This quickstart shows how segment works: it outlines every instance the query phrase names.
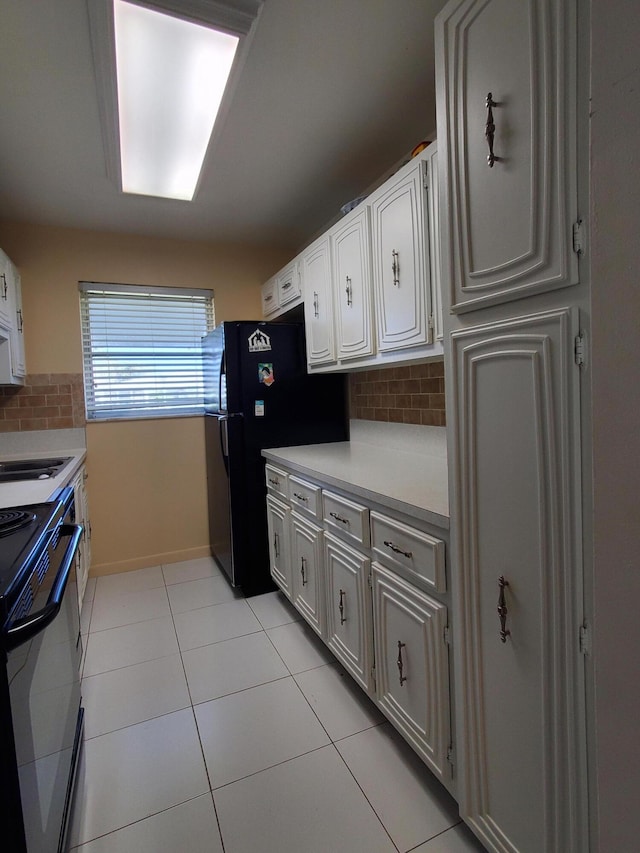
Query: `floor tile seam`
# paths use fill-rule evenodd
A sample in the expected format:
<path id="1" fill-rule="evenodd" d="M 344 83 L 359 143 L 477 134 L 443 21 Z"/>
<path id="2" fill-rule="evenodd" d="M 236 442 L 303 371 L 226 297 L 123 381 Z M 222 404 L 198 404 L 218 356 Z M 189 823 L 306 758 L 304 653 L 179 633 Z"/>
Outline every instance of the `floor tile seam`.
<path id="1" fill-rule="evenodd" d="M 236 635 L 208 643 L 203 643 L 203 644 L 187 648 L 182 648 L 180 645 L 180 641 L 178 636 L 178 643 L 181 653 L 186 652 L 193 651 L 233 640 L 259 633 L 264 633 L 264 629 L 260 627 L 260 628 Z"/>
<path id="2" fill-rule="evenodd" d="M 444 829 L 424 841 L 420 842 L 413 847 L 409 849 L 406 853 L 411 853 L 419 848 L 425 844 L 433 841 L 437 838 L 450 831 L 464 822 L 460 819 L 455 823 L 450 826 Z"/>
<path id="3" fill-rule="evenodd" d="M 89 675 L 83 675 L 81 681 L 83 682 L 91 678 L 95 678 L 109 673 L 131 668 L 137 666 L 141 666 L 145 664 L 174 657 L 181 657 L 179 649 L 169 654 L 159 655 L 155 657 L 118 666 L 96 673 Z"/>
<path id="4" fill-rule="evenodd" d="M 406 851 L 401 850 L 393 838 L 376 809 L 348 764 L 338 748 L 336 741 L 333 745 L 340 759 L 357 786 L 379 822 L 394 848 L 399 853 L 406 853 Z"/>
<path id="5" fill-rule="evenodd" d="M 82 681 L 86 679 L 123 669 L 167 658 L 180 654 L 180 650 L 178 647 L 177 649 L 167 654 L 162 654 L 142 660 L 113 667 L 90 674 L 83 672 Z M 86 669 L 86 660 L 85 662 L 84 669 Z"/>
<path id="6" fill-rule="evenodd" d="M 156 817 L 161 814 L 174 808 L 176 808 L 201 797 L 209 795 L 213 799 L 211 790 L 209 790 L 188 798 L 165 808 L 131 821 L 108 831 L 84 840 L 79 844 L 69 848 L 69 853 L 79 850 L 85 845 L 92 843 L 100 839 L 105 838 L 127 828 L 143 822 L 144 821 Z"/>
<path id="7" fill-rule="evenodd" d="M 335 746 L 330 742 L 312 748 L 296 755 L 288 757 L 282 761 L 276 762 L 266 767 L 261 768 L 236 779 L 226 782 L 211 789 L 215 801 L 215 796 L 216 792 L 220 791 L 230 786 L 266 772 L 277 767 L 283 766 L 291 762 L 319 751 L 323 749 L 333 748 Z"/>
<path id="8" fill-rule="evenodd" d="M 173 615 L 180 615 L 217 606 L 223 604 L 230 603 L 239 599 L 233 598 L 226 601 L 210 602 L 204 604 L 200 604 L 194 607 L 190 607 L 183 610 L 174 610 L 171 604 L 171 600 L 169 598 L 169 605 L 171 609 Z"/>
<path id="9" fill-rule="evenodd" d="M 300 670 L 293 671 L 286 662 L 274 642 L 269 635 L 268 631 L 273 629 L 265 629 L 264 632 L 276 652 L 280 658 L 287 671 L 293 676 L 314 670 L 326 665 L 326 662 Z M 295 623 L 284 623 L 287 624 L 297 624 Z M 275 626 L 279 628 L 284 626 Z"/>
<path id="10" fill-rule="evenodd" d="M 86 735 L 86 726 L 85 729 L 84 742 L 86 743 L 111 734 L 124 731 L 127 729 L 150 722 L 153 720 L 158 720 L 162 718 L 178 712 L 188 710 L 194 707 L 188 703 L 183 706 L 158 714 L 154 714 L 141 720 L 125 725 L 119 726 L 106 732 L 90 736 Z"/>
<path id="11" fill-rule="evenodd" d="M 265 681 L 235 690 L 197 702 L 192 702 L 192 706 L 194 709 L 199 706 L 204 704 L 231 696 L 237 695 L 241 693 L 287 679 L 293 677 L 289 674 L 271 678 Z"/>
<path id="12" fill-rule="evenodd" d="M 111 625 L 91 631 L 90 630 L 89 635 L 94 634 L 101 633 L 107 630 L 113 630 L 113 629 L 126 627 L 130 625 L 139 624 L 157 619 L 165 618 L 168 616 L 172 615 L 169 606 L 168 612 L 164 614 L 141 619 L 136 619 L 119 624 Z"/>
<path id="13" fill-rule="evenodd" d="M 198 581 L 205 580 L 211 578 L 217 579 L 223 577 L 222 572 L 217 573 L 204 575 L 200 577 L 192 577 L 187 580 L 186 579 L 182 579 L 175 581 L 168 581 L 164 577 L 164 581 L 166 588 L 171 587 L 179 585 L 185 583 L 190 583 Z"/>

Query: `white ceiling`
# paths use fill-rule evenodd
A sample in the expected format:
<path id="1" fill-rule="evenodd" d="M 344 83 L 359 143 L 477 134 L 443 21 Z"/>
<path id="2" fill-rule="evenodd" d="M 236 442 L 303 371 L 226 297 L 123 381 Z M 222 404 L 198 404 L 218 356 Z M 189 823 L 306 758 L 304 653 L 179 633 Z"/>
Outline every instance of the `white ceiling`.
<path id="1" fill-rule="evenodd" d="M 336 218 L 341 205 L 363 192 L 435 127 L 433 38 L 433 19 L 445 0 L 265 0 L 249 54 L 222 126 L 218 128 L 196 199 L 190 203 L 122 195 L 107 177 L 92 60 L 86 0 L 18 0 L 0 3 L 0 218 L 111 231 L 215 241 L 235 241 L 297 249 Z"/>

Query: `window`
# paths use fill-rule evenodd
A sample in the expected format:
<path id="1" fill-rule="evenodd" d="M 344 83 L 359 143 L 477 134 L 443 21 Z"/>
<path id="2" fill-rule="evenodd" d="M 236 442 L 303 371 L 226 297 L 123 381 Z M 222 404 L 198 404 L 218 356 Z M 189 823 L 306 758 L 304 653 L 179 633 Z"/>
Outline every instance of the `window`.
<path id="1" fill-rule="evenodd" d="M 80 293 L 85 399 L 88 420 L 169 416 L 202 413 L 204 394 L 202 372 L 201 339 L 214 325 L 213 292 L 207 290 L 80 282 Z"/>

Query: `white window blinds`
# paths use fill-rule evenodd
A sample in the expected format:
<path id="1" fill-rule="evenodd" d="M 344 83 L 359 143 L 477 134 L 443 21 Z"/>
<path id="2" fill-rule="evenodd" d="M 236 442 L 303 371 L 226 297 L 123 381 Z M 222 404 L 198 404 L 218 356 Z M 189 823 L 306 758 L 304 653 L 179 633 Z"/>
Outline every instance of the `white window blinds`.
<path id="1" fill-rule="evenodd" d="M 214 325 L 213 291 L 205 290 L 80 282 L 80 297 L 86 410 L 88 420 L 195 414 L 203 412 L 203 393 L 201 339 Z"/>

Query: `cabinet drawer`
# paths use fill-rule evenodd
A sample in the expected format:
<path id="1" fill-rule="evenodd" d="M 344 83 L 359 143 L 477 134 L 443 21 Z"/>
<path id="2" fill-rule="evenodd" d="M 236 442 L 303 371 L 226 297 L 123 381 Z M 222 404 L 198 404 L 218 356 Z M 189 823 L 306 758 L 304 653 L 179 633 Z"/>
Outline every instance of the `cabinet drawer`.
<path id="1" fill-rule="evenodd" d="M 269 316 L 279 309 L 279 304 L 277 282 L 275 278 L 272 278 L 262 286 L 261 295 L 263 316 Z"/>
<path id="2" fill-rule="evenodd" d="M 323 507 L 323 520 L 332 530 L 336 531 L 353 543 L 368 547 L 370 543 L 369 518 L 369 510 L 365 507 L 350 501 L 327 491 L 322 491 Z"/>
<path id="3" fill-rule="evenodd" d="M 279 306 L 283 306 L 301 297 L 301 285 L 298 264 L 293 262 L 277 275 L 277 295 Z"/>
<path id="4" fill-rule="evenodd" d="M 283 471 L 270 464 L 265 464 L 265 475 L 267 488 L 272 493 L 277 495 L 286 500 L 288 499 L 288 475 Z"/>
<path id="5" fill-rule="evenodd" d="M 289 475 L 289 501 L 297 508 L 306 512 L 315 518 L 321 518 L 321 488 L 311 484 L 292 475 Z"/>
<path id="6" fill-rule="evenodd" d="M 379 560 L 391 569 L 396 569 L 409 580 L 420 580 L 435 592 L 446 592 L 445 557 L 445 543 L 441 540 L 433 537 L 408 525 L 375 512 L 371 512 L 371 536 L 372 548 Z"/>

